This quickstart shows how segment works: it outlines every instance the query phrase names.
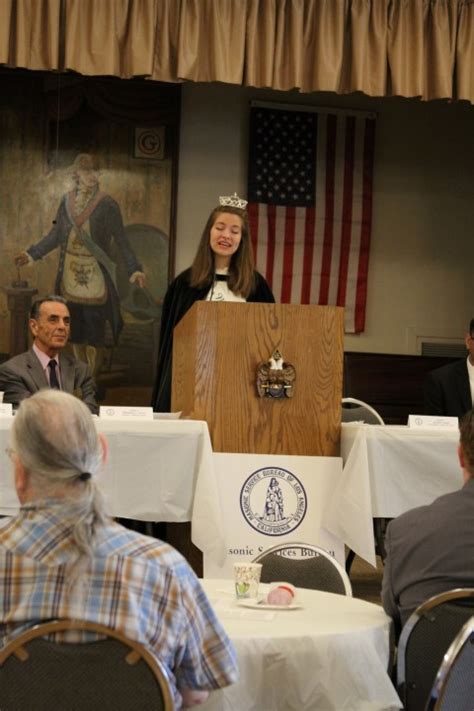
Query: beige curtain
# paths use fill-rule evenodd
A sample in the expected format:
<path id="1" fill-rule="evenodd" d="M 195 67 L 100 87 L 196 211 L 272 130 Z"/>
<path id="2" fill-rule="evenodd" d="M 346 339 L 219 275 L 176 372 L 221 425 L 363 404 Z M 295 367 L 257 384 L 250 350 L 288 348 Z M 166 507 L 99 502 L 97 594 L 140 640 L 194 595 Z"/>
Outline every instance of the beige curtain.
<path id="1" fill-rule="evenodd" d="M 127 78 L 135 76 L 151 76 L 153 69 L 153 58 L 156 32 L 157 2 L 148 0 L 64 0 L 65 18 L 65 35 L 64 64 L 66 69 L 70 69 L 85 75 L 111 75 Z"/>
<path id="2" fill-rule="evenodd" d="M 71 70 L 86 75 L 140 76 L 161 81 L 223 82 L 284 90 L 349 92 L 360 91 L 372 96 L 395 95 L 428 99 L 463 99 L 474 102 L 474 0 L 0 0 L 0 62 L 8 66 L 50 70 Z"/>
<path id="3" fill-rule="evenodd" d="M 0 0 L 0 63 L 15 67 L 25 67 L 31 69 L 57 69 L 60 38 L 60 31 L 61 21 L 60 16 L 61 0 Z"/>

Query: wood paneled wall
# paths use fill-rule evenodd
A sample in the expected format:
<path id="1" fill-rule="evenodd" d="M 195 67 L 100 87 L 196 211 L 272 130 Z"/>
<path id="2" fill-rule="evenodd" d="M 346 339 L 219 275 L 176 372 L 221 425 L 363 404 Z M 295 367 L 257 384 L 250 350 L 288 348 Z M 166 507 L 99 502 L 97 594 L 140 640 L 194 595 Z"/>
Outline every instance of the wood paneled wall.
<path id="1" fill-rule="evenodd" d="M 428 372 L 453 361 L 453 358 L 390 354 L 345 352 L 344 357 L 344 380 L 343 393 L 345 397 L 353 397 L 368 403 L 380 413 L 386 424 L 407 424 L 408 414 L 423 414 L 423 383 Z"/>

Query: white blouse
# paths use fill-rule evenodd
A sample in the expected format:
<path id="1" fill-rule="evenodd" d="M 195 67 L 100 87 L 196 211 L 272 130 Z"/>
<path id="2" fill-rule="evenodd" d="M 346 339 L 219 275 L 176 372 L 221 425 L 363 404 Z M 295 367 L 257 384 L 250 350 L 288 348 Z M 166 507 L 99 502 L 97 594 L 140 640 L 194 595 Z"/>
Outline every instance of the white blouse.
<path id="1" fill-rule="evenodd" d="M 247 301 L 240 295 L 236 294 L 229 289 L 228 284 L 226 280 L 214 280 L 213 284 L 206 297 L 205 300 L 210 301 L 222 301 L 243 302 Z M 228 268 L 216 270 L 217 275 L 228 275 Z"/>

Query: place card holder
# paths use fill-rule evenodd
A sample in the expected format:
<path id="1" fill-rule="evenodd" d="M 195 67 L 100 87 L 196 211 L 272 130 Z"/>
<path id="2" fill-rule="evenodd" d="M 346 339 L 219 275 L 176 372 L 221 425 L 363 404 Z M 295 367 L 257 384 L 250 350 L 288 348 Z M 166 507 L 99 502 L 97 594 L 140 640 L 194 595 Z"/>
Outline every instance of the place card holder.
<path id="1" fill-rule="evenodd" d="M 100 406 L 99 413 L 100 419 L 115 420 L 144 421 L 153 421 L 153 408 L 151 407 L 112 406 L 106 405 L 104 406 Z"/>
<path id="2" fill-rule="evenodd" d="M 457 417 L 422 415 L 409 415 L 408 422 L 408 427 L 413 429 L 436 430 L 459 430 L 459 422 Z"/>

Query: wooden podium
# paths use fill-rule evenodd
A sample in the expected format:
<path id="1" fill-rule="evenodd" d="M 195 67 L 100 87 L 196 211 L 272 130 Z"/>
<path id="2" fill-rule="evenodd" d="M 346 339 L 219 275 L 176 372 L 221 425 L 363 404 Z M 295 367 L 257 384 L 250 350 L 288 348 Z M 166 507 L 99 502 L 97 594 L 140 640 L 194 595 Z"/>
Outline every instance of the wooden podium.
<path id="1" fill-rule="evenodd" d="M 174 329 L 172 392 L 172 411 L 183 411 L 183 416 L 207 421 L 214 451 L 317 456 L 339 456 L 343 360 L 343 308 L 324 306 L 197 301 Z M 296 368 L 294 396 L 290 398 L 259 397 L 257 393 L 257 367 L 267 361 L 277 347 L 285 360 Z"/>
<path id="2" fill-rule="evenodd" d="M 207 421 L 213 446 L 215 452 L 339 456 L 343 362 L 343 309 L 339 307 L 197 301 L 174 329 L 172 385 L 172 411 L 182 411 L 184 417 Z M 257 393 L 257 367 L 263 362 L 268 361 L 277 347 L 285 360 L 296 368 L 294 397 L 280 399 L 260 398 Z M 191 542 L 189 523 L 167 523 L 165 539 L 186 557 L 198 575 L 202 575 L 202 554 Z"/>

